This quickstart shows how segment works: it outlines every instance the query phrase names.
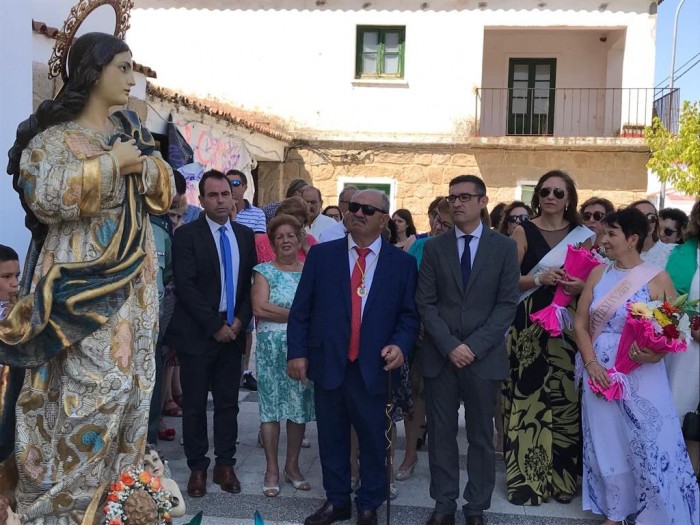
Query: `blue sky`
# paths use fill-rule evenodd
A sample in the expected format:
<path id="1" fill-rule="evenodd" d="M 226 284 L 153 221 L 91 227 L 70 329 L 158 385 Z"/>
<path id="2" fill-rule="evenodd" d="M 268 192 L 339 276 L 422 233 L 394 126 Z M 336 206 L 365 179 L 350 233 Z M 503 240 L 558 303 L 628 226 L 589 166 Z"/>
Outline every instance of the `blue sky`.
<path id="1" fill-rule="evenodd" d="M 656 46 L 655 86 L 662 82 L 664 87 L 668 85 L 672 48 L 672 38 L 675 13 L 680 0 L 665 0 L 659 7 L 657 21 Z M 677 30 L 677 40 L 675 66 L 676 70 L 687 61 L 700 52 L 700 0 L 685 0 L 680 12 Z M 681 99 L 695 101 L 700 100 L 700 62 L 681 78 L 677 78 L 674 82 L 675 87 L 680 88 Z M 700 58 L 699 56 L 690 62 L 688 66 Z"/>

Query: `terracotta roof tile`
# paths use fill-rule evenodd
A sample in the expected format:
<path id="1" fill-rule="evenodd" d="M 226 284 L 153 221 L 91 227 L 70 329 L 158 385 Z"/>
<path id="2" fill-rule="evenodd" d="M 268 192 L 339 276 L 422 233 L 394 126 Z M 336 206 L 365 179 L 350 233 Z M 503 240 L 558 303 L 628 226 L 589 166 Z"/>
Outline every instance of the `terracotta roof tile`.
<path id="1" fill-rule="evenodd" d="M 32 30 L 37 33 L 42 34 L 48 38 L 55 39 L 60 30 L 55 27 L 49 26 L 44 22 L 32 20 Z M 157 78 L 157 74 L 156 71 L 149 67 L 135 62 L 133 62 L 134 71 L 142 74 L 149 78 Z"/>
<path id="2" fill-rule="evenodd" d="M 286 129 L 281 119 L 260 113 L 250 112 L 220 101 L 188 95 L 184 95 L 174 90 L 154 85 L 149 82 L 147 86 L 147 94 L 151 97 L 170 102 L 176 105 L 183 106 L 195 112 L 208 115 L 234 125 L 241 126 L 252 131 L 260 133 L 285 142 L 293 142 L 293 137 Z M 263 123 L 260 119 L 265 119 Z"/>

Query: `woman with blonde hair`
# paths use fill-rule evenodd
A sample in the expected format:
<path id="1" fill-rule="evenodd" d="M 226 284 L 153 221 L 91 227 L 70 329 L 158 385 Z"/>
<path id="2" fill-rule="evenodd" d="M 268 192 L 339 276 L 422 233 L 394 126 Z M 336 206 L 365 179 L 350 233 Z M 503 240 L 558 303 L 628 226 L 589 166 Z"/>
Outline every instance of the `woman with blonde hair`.
<path id="1" fill-rule="evenodd" d="M 310 216 L 308 206 L 302 198 L 297 196 L 292 196 L 280 202 L 274 216 L 285 214 L 294 217 L 302 225 L 298 257 L 301 262 L 305 261 L 306 257 L 311 246 L 319 243 L 314 236 L 307 232 L 306 228 L 309 224 Z M 256 250 L 259 263 L 268 262 L 274 260 L 275 254 L 273 247 L 268 235 L 256 235 L 255 239 L 256 245 Z"/>
<path id="2" fill-rule="evenodd" d="M 276 215 L 267 226 L 267 238 L 275 254 L 274 260 L 258 264 L 254 269 L 254 281 L 252 291 L 253 312 L 257 319 L 256 359 L 258 376 L 258 390 L 262 440 L 267 463 L 263 486 L 263 494 L 268 497 L 278 496 L 280 475 L 278 461 L 278 451 L 281 420 L 287 420 L 287 447 L 284 477 L 296 490 L 310 490 L 311 486 L 302 476 L 299 466 L 299 457 L 306 423 L 315 419 L 313 385 L 308 381 L 304 383 L 290 379 L 287 374 L 287 320 L 300 278 L 303 265 L 298 256 L 303 233 L 301 223 L 293 216 L 278 212 L 284 208 L 284 200 Z"/>

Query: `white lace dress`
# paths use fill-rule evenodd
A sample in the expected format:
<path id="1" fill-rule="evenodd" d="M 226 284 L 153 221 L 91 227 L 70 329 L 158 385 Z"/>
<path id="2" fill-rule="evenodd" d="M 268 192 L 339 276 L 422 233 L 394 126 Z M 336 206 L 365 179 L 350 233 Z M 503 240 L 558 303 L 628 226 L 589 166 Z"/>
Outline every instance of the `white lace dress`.
<path id="1" fill-rule="evenodd" d="M 649 250 L 640 254 L 643 261 L 653 264 L 663 269 L 665 268 L 671 252 L 678 245 L 670 243 L 664 243 L 661 241 L 657 241 Z"/>
<path id="2" fill-rule="evenodd" d="M 617 521 L 622 521 L 631 515 L 636 516 L 636 525 L 697 525 L 699 518 L 700 495 L 681 433 L 663 361 L 655 364 L 645 364 L 628 374 L 631 399 L 609 402 L 596 396 L 588 386 L 588 375 L 584 371 L 582 401 L 583 443 L 583 508 Z M 603 367 L 610 368 L 614 364 L 621 332 L 625 323 L 626 311 L 624 305 L 613 316 L 594 343 L 596 358 Z M 610 266 L 594 289 L 593 305 L 624 277 L 623 272 Z M 651 299 L 646 285 L 629 300 L 647 302 Z"/>

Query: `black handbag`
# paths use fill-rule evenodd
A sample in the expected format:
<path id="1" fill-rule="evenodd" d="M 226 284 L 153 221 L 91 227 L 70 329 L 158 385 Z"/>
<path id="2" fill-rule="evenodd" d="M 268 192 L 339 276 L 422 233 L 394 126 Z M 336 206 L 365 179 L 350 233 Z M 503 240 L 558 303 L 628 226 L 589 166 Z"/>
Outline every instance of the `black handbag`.
<path id="1" fill-rule="evenodd" d="M 700 403 L 695 412 L 687 412 L 683 418 L 682 429 L 682 433 L 685 440 L 690 441 L 700 441 Z"/>

